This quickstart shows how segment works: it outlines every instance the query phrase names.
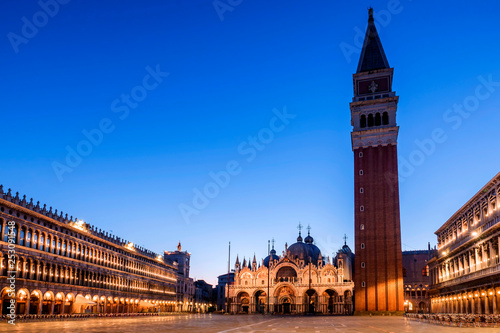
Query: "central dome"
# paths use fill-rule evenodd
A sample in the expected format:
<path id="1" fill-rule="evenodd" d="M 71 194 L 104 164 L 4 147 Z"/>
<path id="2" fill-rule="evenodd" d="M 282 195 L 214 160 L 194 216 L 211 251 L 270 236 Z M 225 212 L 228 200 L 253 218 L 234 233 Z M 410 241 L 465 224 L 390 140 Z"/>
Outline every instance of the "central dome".
<path id="1" fill-rule="evenodd" d="M 320 249 L 312 243 L 312 237 L 306 238 L 308 242 L 303 244 L 302 239 L 299 233 L 299 237 L 297 242 L 288 247 L 287 252 L 288 257 L 295 260 L 297 259 L 302 260 L 307 264 L 310 262 L 317 263 L 321 253 Z"/>

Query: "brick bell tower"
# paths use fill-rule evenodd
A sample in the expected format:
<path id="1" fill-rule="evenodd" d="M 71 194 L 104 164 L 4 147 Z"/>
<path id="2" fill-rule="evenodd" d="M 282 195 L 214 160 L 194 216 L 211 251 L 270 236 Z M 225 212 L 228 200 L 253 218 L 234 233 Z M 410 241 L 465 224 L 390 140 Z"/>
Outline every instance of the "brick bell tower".
<path id="1" fill-rule="evenodd" d="M 396 116 L 398 97 L 392 89 L 393 69 L 389 65 L 376 29 L 373 16 L 373 10 L 370 7 L 368 25 L 356 73 L 353 75 L 354 97 L 350 104 L 352 132 L 351 136 L 354 155 L 355 215 L 355 311 L 404 311 L 404 306 L 399 198 L 397 152 L 397 140 L 399 128 L 396 124 Z"/>

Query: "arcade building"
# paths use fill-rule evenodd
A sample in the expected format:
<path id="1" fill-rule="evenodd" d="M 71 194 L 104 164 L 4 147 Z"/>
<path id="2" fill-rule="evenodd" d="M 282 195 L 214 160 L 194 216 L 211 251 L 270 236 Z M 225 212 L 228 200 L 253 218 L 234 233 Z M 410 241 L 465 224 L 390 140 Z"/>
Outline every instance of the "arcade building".
<path id="1" fill-rule="evenodd" d="M 286 243 L 282 257 L 277 255 L 273 245 L 269 255 L 258 264 L 254 255 L 253 262 L 244 260 L 242 264 L 236 258 L 234 282 L 229 285 L 229 312 L 234 313 L 256 313 L 297 314 L 310 313 L 333 314 L 353 314 L 353 299 L 354 283 L 352 279 L 352 267 L 353 255 L 349 247 L 345 244 L 338 252 L 335 258 L 330 262 L 330 258 L 324 258 L 309 232 L 307 237 L 303 240 L 300 230 L 297 242 L 288 247 Z"/>
<path id="2" fill-rule="evenodd" d="M 11 299 L 15 299 L 16 315 L 49 315 L 83 313 L 103 313 L 162 312 L 179 311 L 184 305 L 177 302 L 176 288 L 178 276 L 178 264 L 165 260 L 163 256 L 129 242 L 55 210 L 27 200 L 26 196 L 12 195 L 10 188 L 5 194 L 0 184 L 0 282 L 3 289 L 0 290 L 0 304 L 3 314 L 7 314 Z M 9 288 L 13 279 L 14 289 Z"/>
<path id="3" fill-rule="evenodd" d="M 500 173 L 498 173 L 436 231 L 438 252 L 428 263 L 430 272 L 431 285 L 429 291 L 431 299 L 431 313 L 491 314 L 500 314 L 500 212 Z"/>

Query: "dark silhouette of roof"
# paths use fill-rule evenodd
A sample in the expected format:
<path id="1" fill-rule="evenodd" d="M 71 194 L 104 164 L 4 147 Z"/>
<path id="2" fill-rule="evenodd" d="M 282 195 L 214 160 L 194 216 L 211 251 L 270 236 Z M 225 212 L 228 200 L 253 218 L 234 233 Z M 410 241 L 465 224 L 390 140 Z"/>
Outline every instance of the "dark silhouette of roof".
<path id="1" fill-rule="evenodd" d="M 368 25 L 357 69 L 357 73 L 370 71 L 380 69 L 386 69 L 390 68 L 389 64 L 386 57 L 374 22 L 373 13 L 373 9 L 369 8 L 369 14 Z"/>

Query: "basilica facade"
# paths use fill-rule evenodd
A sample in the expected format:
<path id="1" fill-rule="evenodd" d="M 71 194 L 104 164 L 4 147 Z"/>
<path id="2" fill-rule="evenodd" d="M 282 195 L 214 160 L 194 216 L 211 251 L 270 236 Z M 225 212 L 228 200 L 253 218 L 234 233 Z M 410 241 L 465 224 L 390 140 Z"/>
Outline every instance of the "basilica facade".
<path id="1" fill-rule="evenodd" d="M 353 314 L 353 299 L 354 283 L 352 279 L 352 267 L 353 255 L 349 247 L 345 244 L 338 252 L 335 258 L 330 262 L 330 258 L 324 258 L 309 233 L 303 240 L 300 231 L 296 242 L 290 246 L 285 245 L 285 250 L 281 256 L 277 255 L 273 245 L 269 255 L 258 265 L 255 256 L 252 262 L 244 260 L 242 264 L 236 259 L 234 281 L 226 290 L 229 294 L 228 300 L 230 313 L 260 313 L 293 314 L 310 313 L 333 314 Z"/>

